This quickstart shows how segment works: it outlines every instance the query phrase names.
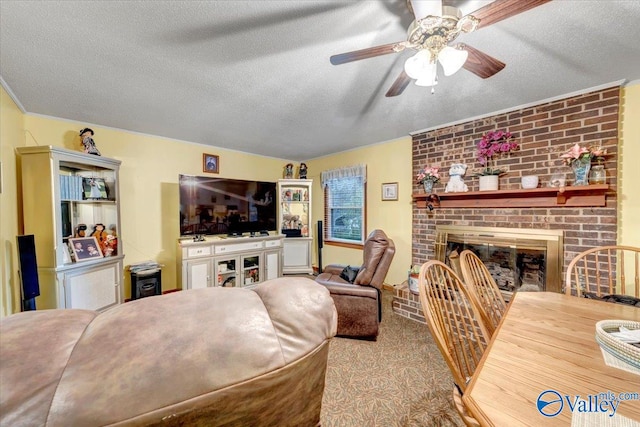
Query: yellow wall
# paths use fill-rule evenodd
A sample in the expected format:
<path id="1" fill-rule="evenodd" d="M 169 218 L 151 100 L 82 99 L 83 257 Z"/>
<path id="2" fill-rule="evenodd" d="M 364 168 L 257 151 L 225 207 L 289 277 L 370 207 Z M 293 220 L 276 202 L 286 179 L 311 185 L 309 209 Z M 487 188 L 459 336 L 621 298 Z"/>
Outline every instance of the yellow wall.
<path id="1" fill-rule="evenodd" d="M 2 192 L 0 196 L 0 245 L 2 285 L 0 292 L 0 318 L 7 315 L 20 310 L 20 297 L 17 272 L 18 268 L 17 264 L 16 237 L 18 233 L 18 210 L 16 178 L 16 166 L 14 152 L 14 148 L 24 141 L 23 128 L 23 114 L 4 89 L 0 86 L 0 141 L 1 145 L 0 158 L 2 165 L 1 177 L 2 183 Z"/>
<path id="2" fill-rule="evenodd" d="M 411 263 L 412 213 L 412 172 L 411 168 L 412 156 L 411 136 L 391 141 L 344 152 L 308 161 L 309 177 L 314 180 L 313 201 L 313 222 L 324 218 L 323 201 L 323 194 L 320 183 L 321 171 L 360 164 L 367 164 L 367 215 L 366 232 L 380 228 L 395 242 L 396 252 L 385 282 L 391 284 L 398 284 L 407 279 L 407 271 Z M 348 264 L 358 266 L 362 264 L 362 250 L 326 245 L 322 251 L 323 266 L 332 263 Z M 397 201 L 381 201 L 381 184 L 390 182 L 399 182 L 399 196 Z"/>
<path id="3" fill-rule="evenodd" d="M 621 148 L 619 160 L 619 175 L 618 180 L 619 184 L 618 243 L 622 245 L 627 245 L 640 247 L 640 193 L 636 187 L 640 181 L 640 169 L 637 164 L 640 157 L 640 109 L 640 81 L 636 81 L 624 88 L 622 95 L 621 122 Z"/>
<path id="4" fill-rule="evenodd" d="M 78 130 L 89 125 L 95 132 L 94 139 L 102 155 L 122 161 L 120 172 L 121 228 L 119 232 L 125 256 L 125 265 L 153 259 L 163 265 L 162 277 L 163 290 L 175 289 L 177 285 L 177 242 L 179 235 L 179 206 L 178 177 L 180 173 L 202 175 L 202 154 L 206 152 L 220 156 L 220 176 L 224 177 L 273 181 L 281 178 L 283 166 L 287 161 L 196 144 L 111 129 L 89 124 L 26 114 L 24 118 L 24 136 L 20 137 L 16 146 L 49 145 L 79 150 Z M 124 295 L 127 299 L 130 295 L 128 274 L 125 274 Z M 15 189 L 16 181 L 14 176 L 6 180 L 7 185 Z M 16 164 L 12 146 L 7 156 L 11 163 Z M 16 226 L 7 235 L 15 240 Z"/>

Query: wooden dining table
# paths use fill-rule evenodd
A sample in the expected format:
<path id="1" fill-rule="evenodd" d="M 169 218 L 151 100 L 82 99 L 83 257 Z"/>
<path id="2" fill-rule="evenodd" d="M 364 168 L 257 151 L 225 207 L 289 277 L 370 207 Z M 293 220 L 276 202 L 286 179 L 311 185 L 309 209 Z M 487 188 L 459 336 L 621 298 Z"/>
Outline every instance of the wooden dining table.
<path id="1" fill-rule="evenodd" d="M 613 319 L 640 321 L 640 308 L 549 292 L 520 292 L 515 294 L 465 392 L 462 400 L 482 426 L 510 426 L 635 425 L 634 421 L 640 423 L 640 375 L 606 365 L 595 337 L 596 323 L 601 320 Z M 625 401 L 610 399 L 624 392 Z"/>

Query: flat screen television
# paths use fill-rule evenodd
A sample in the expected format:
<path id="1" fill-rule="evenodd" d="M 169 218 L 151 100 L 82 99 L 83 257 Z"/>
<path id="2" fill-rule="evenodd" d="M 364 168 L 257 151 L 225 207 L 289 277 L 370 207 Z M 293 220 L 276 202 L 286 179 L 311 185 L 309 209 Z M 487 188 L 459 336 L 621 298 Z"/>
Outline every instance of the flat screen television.
<path id="1" fill-rule="evenodd" d="M 196 235 L 214 235 L 219 234 L 232 235 L 241 235 L 245 233 L 268 231 L 273 231 L 277 229 L 276 212 L 276 183 L 179 174 L 180 207 L 180 232 L 181 236 Z"/>

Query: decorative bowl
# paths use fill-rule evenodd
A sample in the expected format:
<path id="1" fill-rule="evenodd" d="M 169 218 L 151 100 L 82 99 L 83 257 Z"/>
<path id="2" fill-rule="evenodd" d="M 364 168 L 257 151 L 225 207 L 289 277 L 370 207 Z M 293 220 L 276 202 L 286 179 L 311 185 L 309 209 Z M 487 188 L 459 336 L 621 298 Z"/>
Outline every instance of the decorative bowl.
<path id="1" fill-rule="evenodd" d="M 603 357 L 606 364 L 614 367 L 638 374 L 640 374 L 640 348 L 612 334 L 619 331 L 621 326 L 628 331 L 636 331 L 640 329 L 640 322 L 623 320 L 604 320 L 596 323 L 596 332 L 595 337 L 602 351 Z"/>
<path id="2" fill-rule="evenodd" d="M 534 175 L 531 175 L 527 176 L 522 176 L 521 179 L 521 185 L 523 189 L 530 189 L 537 188 L 539 180 L 538 176 Z"/>

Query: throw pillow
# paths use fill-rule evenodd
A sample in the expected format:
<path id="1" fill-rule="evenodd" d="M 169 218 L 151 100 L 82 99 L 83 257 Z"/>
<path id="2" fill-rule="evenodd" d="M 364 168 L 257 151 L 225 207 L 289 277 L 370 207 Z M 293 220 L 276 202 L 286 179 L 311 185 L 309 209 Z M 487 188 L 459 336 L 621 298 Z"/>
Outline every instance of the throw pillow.
<path id="1" fill-rule="evenodd" d="M 340 275 L 341 278 L 346 281 L 350 283 L 353 283 L 358 273 L 359 269 L 360 268 L 356 267 L 346 266 L 342 271 Z"/>

